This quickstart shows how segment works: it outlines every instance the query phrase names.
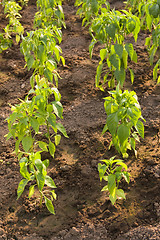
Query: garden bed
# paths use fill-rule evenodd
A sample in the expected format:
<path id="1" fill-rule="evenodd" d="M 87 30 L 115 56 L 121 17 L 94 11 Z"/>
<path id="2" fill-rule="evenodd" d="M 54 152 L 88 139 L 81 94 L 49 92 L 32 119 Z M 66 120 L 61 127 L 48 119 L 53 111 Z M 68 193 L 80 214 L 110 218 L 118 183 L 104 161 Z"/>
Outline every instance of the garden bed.
<path id="1" fill-rule="evenodd" d="M 64 8 L 66 27 L 63 31 L 63 40 L 61 45 L 66 64 L 65 66 L 59 66 L 59 72 L 62 78 L 59 82 L 59 90 L 62 96 L 64 111 L 62 122 L 67 131 L 69 139 L 62 138 L 61 144 L 57 148 L 55 158 L 46 153 L 47 158 L 51 160 L 49 174 L 54 180 L 57 187 L 56 191 L 58 198 L 54 203 L 56 215 L 50 214 L 45 206 L 39 207 L 34 198 L 30 200 L 27 197 L 27 190 L 17 202 L 16 190 L 20 179 L 18 160 L 13 153 L 14 149 L 14 140 L 6 141 L 4 137 L 7 132 L 7 124 L 5 120 L 10 114 L 10 104 L 19 103 L 18 98 L 23 99 L 30 88 L 29 78 L 32 74 L 23 68 L 25 64 L 23 57 L 19 50 L 19 46 L 15 45 L 1 54 L 0 59 L 0 106 L 1 110 L 0 117 L 0 180 L 1 184 L 0 199 L 0 239 L 52 240 L 61 239 L 68 239 L 72 240 L 85 239 L 160 239 L 159 225 L 160 211 L 160 94 L 160 86 L 153 81 L 152 76 L 153 69 L 150 65 L 147 51 L 144 45 L 147 32 L 141 32 L 135 47 L 138 57 L 138 63 L 130 64 L 134 70 L 135 78 L 133 85 L 131 85 L 128 73 L 125 88 L 136 91 L 142 110 L 142 114 L 145 119 L 145 138 L 137 146 L 138 158 L 131 152 L 127 162 L 131 176 L 131 184 L 122 183 L 126 193 L 126 200 L 119 200 L 113 207 L 105 192 L 101 192 L 103 184 L 99 180 L 97 167 L 99 160 L 118 155 L 114 148 L 108 149 L 111 138 L 110 133 L 101 134 L 105 122 L 106 116 L 103 105 L 103 97 L 108 96 L 107 89 L 104 93 L 95 88 L 94 78 L 99 59 L 99 45 L 95 47 L 92 60 L 90 59 L 88 49 L 91 39 L 87 29 L 81 26 L 81 19 L 77 16 L 73 1 L 65 1 Z M 34 1 L 30 1 L 28 5 L 22 12 L 22 23 L 27 31 L 31 29 L 36 8 Z M 5 26 L 6 21 L 2 13 L 0 17 L 0 29 Z M 124 6 L 119 0 L 110 5 L 120 8 Z"/>

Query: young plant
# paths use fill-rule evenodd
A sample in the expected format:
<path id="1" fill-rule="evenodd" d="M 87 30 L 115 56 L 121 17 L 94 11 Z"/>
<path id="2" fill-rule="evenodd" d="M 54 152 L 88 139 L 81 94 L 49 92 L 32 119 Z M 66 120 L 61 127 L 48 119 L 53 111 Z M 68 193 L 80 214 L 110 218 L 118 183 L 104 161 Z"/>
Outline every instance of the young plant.
<path id="1" fill-rule="evenodd" d="M 38 74 L 42 76 L 44 75 L 48 80 L 48 81 L 53 82 L 53 76 L 57 86 L 58 86 L 58 82 L 57 63 L 61 60 L 64 65 L 65 61 L 64 58 L 59 54 L 62 52 L 61 48 L 57 45 L 57 41 L 60 43 L 62 39 L 62 35 L 60 29 L 59 29 L 55 26 L 53 27 L 46 27 L 45 29 L 41 29 L 41 28 L 31 32 L 27 33 L 27 36 L 22 38 L 21 49 L 22 53 L 23 53 L 25 58 L 26 64 L 27 65 L 29 71 L 32 67 L 34 70 L 34 74 L 32 75 Z"/>
<path id="2" fill-rule="evenodd" d="M 31 89 L 24 100 L 20 100 L 21 103 L 11 108 L 12 113 L 7 119 L 9 132 L 7 135 L 7 140 L 12 137 L 16 140 L 15 147 L 15 152 L 18 156 L 20 167 L 20 172 L 23 178 L 20 182 L 17 191 L 18 198 L 20 197 L 29 182 L 29 198 L 34 194 L 35 186 L 37 186 L 40 194 L 40 207 L 44 198 L 46 206 L 50 212 L 54 214 L 54 209 L 52 201 L 56 198 L 55 190 L 56 186 L 52 178 L 47 175 L 47 168 L 49 164 L 48 158 L 42 161 L 41 156 L 42 152 L 49 152 L 53 158 L 57 146 L 60 142 L 61 136 L 58 131 L 62 133 L 66 137 L 68 137 L 63 125 L 57 121 L 57 117 L 62 119 L 63 109 L 61 102 L 61 96 L 55 85 L 58 86 L 58 79 L 59 75 L 57 71 L 57 65 L 61 59 L 63 65 L 65 62 L 64 58 L 60 55 L 62 51 L 56 42 L 60 43 L 62 39 L 62 35 L 60 25 L 65 25 L 63 11 L 61 5 L 62 1 L 58 0 L 54 1 L 45 1 L 37 0 L 37 6 L 39 11 L 36 15 L 34 23 L 35 31 L 32 31 L 23 36 L 23 28 L 18 20 L 21 16 L 18 12 L 22 8 L 14 1 L 9 1 L 3 0 L 5 12 L 9 18 L 9 25 L 5 28 L 6 35 L 6 39 L 10 38 L 10 33 L 16 33 L 16 41 L 19 42 L 21 36 L 22 40 L 21 45 L 21 50 L 24 55 L 28 69 L 28 70 L 33 69 L 34 71 L 30 79 Z M 1 49 L 6 49 L 7 42 L 3 40 Z M 28 0 L 20 0 L 21 4 L 26 3 Z M 46 129 L 42 139 L 42 134 L 40 131 Z M 39 135 L 41 136 L 41 140 L 37 140 Z M 54 97 L 54 101 L 49 100 Z M 0 35 L 0 41 L 3 36 Z M 53 85 L 53 77 L 55 81 Z"/>
<path id="3" fill-rule="evenodd" d="M 137 14 L 140 19 L 141 23 L 141 28 L 146 29 L 148 28 L 151 32 L 152 31 L 152 27 L 157 26 L 158 22 L 159 24 L 160 16 L 160 1 L 158 0 L 148 0 L 150 1 L 142 0 L 128 0 L 127 3 L 127 8 L 129 8 L 129 11 Z"/>
<path id="4" fill-rule="evenodd" d="M 96 87 L 99 87 L 102 91 L 104 90 L 103 85 L 108 82 L 109 87 L 113 88 L 115 85 L 115 78 L 122 87 L 125 80 L 126 70 L 128 68 L 130 72 L 131 76 L 131 81 L 133 84 L 134 78 L 134 74 L 133 70 L 128 67 L 128 58 L 137 63 L 137 55 L 131 43 L 126 43 L 125 39 L 128 34 L 132 34 L 136 42 L 137 40 L 138 34 L 140 30 L 140 22 L 139 18 L 128 12 L 124 10 L 120 12 L 121 11 L 114 11 L 116 10 L 108 11 L 104 9 L 101 14 L 96 17 L 93 21 L 90 27 L 90 33 L 93 39 L 89 47 L 90 54 L 91 58 L 94 45 L 98 42 L 106 46 L 100 50 L 100 57 L 101 59 L 97 68 L 96 80 Z M 103 77 L 102 84 L 101 83 L 101 77 Z M 111 73 L 111 76 L 108 75 Z"/>
<path id="5" fill-rule="evenodd" d="M 136 142 L 140 140 L 139 139 L 138 135 L 140 135 L 140 137 L 144 138 L 144 126 L 141 120 L 140 119 L 144 120 L 141 114 L 141 109 L 135 92 L 134 91 L 128 92 L 130 91 L 126 90 L 123 92 L 119 89 L 119 84 L 116 88 L 116 91 L 108 92 L 112 95 L 111 96 L 104 98 L 105 102 L 104 104 L 105 110 L 107 114 L 107 119 L 102 133 L 104 134 L 108 129 L 112 136 L 112 142 L 111 140 L 110 147 L 114 145 L 118 152 L 121 153 L 124 158 L 128 157 L 127 151 L 129 148 L 129 150 L 133 149 L 135 153 L 136 157 L 137 156 L 137 152 L 135 148 Z"/>
<path id="6" fill-rule="evenodd" d="M 45 78 L 36 77 L 37 83 L 35 90 L 31 89 L 28 95 L 25 100 L 21 100 L 21 103 L 11 108 L 12 114 L 7 118 L 9 131 L 7 135 L 7 140 L 12 137 L 16 140 L 15 148 L 15 152 L 18 156 L 19 161 L 20 165 L 20 172 L 23 178 L 19 184 L 17 192 L 18 198 L 21 196 L 27 183 L 32 182 L 29 191 L 29 198 L 34 194 L 34 188 L 37 184 L 40 194 L 40 206 L 42 203 L 42 199 L 45 198 L 45 203 L 48 209 L 52 213 L 54 213 L 54 208 L 52 202 L 54 196 L 55 199 L 55 195 L 54 188 L 56 187 L 53 180 L 47 175 L 47 168 L 49 165 L 49 160 L 47 159 L 43 161 L 41 159 L 41 152 L 49 152 L 53 158 L 57 146 L 60 142 L 61 136 L 58 132 L 59 131 L 66 137 L 68 137 L 66 132 L 62 124 L 57 122 L 56 117 L 62 118 L 63 108 L 60 102 L 61 96 L 57 88 L 48 86 L 48 80 Z M 44 132 L 45 141 L 40 141 L 37 139 L 38 135 L 42 135 L 41 130 L 42 126 L 46 126 L 45 134 Z M 51 102 L 48 100 L 52 93 L 54 96 L 55 100 Z M 44 188 L 45 185 L 51 189 L 50 191 Z M 30 94 L 34 95 L 30 101 Z M 48 197 L 50 192 L 50 198 Z"/>
<path id="7" fill-rule="evenodd" d="M 60 0 L 48 0 L 50 1 L 37 0 L 37 7 L 38 11 L 35 15 L 34 22 L 34 26 L 37 28 L 44 28 L 50 26 L 54 27 L 55 26 L 59 27 L 63 26 L 66 27 L 64 19 L 64 15 L 62 5 L 62 1 Z"/>
<path id="8" fill-rule="evenodd" d="M 105 180 L 107 183 L 107 185 L 103 187 L 104 188 L 100 191 L 105 191 L 109 192 L 109 198 L 112 204 L 113 204 L 113 206 L 117 199 L 122 199 L 120 198 L 126 199 L 125 194 L 123 190 L 119 188 L 119 184 L 123 177 L 128 184 L 129 184 L 130 179 L 130 175 L 127 171 L 127 166 L 123 161 L 119 159 L 115 159 L 115 156 L 107 160 L 105 159 L 100 161 L 104 162 L 104 164 L 99 163 L 98 165 L 98 169 L 99 173 L 100 181 Z"/>
<path id="9" fill-rule="evenodd" d="M 80 15 L 81 18 L 83 18 L 82 25 L 83 26 L 86 22 L 86 26 L 92 22 L 92 21 L 99 13 L 103 7 L 104 5 L 105 7 L 105 8 L 109 10 L 110 8 L 109 2 L 105 0 L 76 0 L 75 2 L 75 6 L 79 7 L 77 14 Z"/>
<path id="10" fill-rule="evenodd" d="M 9 20 L 9 22 L 5 28 L 3 33 L 0 33 L 0 53 L 4 50 L 5 50 L 12 45 L 13 41 L 12 40 L 13 35 L 15 35 L 17 44 L 18 44 L 24 31 L 24 29 L 22 25 L 19 20 L 21 17 L 20 13 L 18 12 L 23 9 L 22 8 L 19 4 L 14 1 L 2 1 L 2 5 L 4 8 L 4 14 L 6 14 L 6 18 L 10 19 Z"/>
<path id="11" fill-rule="evenodd" d="M 152 32 L 152 35 L 150 37 L 146 38 L 146 42 L 145 45 L 147 46 L 150 58 L 150 64 L 153 65 L 155 56 L 157 55 L 158 59 L 153 69 L 153 80 L 157 80 L 157 84 L 160 83 L 160 76 L 158 76 L 158 72 L 160 69 L 160 57 L 159 53 L 160 43 L 160 25 L 158 24 Z"/>

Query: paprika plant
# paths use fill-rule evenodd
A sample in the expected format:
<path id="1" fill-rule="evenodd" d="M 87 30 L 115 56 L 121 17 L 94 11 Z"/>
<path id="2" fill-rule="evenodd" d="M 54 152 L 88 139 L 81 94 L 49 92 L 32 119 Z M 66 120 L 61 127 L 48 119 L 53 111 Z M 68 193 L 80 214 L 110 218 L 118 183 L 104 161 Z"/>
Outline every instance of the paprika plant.
<path id="1" fill-rule="evenodd" d="M 100 181 L 105 180 L 107 183 L 107 185 L 103 187 L 104 188 L 100 191 L 105 191 L 109 192 L 109 198 L 113 206 L 117 199 L 122 199 L 120 198 L 126 199 L 125 195 L 124 190 L 119 188 L 120 181 L 121 181 L 123 177 L 125 181 L 129 184 L 130 179 L 130 175 L 127 171 L 127 165 L 122 161 L 124 160 L 116 159 L 115 160 L 115 156 L 107 160 L 105 159 L 100 161 L 104 163 L 104 164 L 99 163 L 98 165 L 98 169 L 99 173 Z"/>
<path id="2" fill-rule="evenodd" d="M 105 110 L 107 114 L 106 124 L 105 125 L 103 129 L 103 135 L 108 129 L 112 136 L 112 140 L 110 144 L 110 148 L 112 144 L 113 144 L 119 153 L 121 153 L 124 158 L 127 158 L 128 156 L 127 150 L 130 149 L 129 150 L 133 149 L 136 156 L 137 156 L 137 152 L 135 148 L 136 142 L 137 141 L 139 141 L 139 136 L 143 138 L 144 138 L 144 126 L 141 120 L 145 121 L 141 114 L 141 109 L 135 92 L 134 91 L 128 92 L 130 91 L 126 90 L 123 92 L 119 89 L 119 85 L 117 85 L 116 90 L 117 91 L 111 91 L 109 92 L 111 96 L 104 98 L 105 102 L 104 103 Z"/>

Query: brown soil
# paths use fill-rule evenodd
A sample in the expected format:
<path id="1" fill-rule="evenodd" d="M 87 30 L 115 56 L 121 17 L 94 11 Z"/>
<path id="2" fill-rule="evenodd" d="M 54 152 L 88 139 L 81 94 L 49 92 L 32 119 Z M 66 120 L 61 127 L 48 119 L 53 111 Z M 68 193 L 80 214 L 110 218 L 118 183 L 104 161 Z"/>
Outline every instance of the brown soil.
<path id="1" fill-rule="evenodd" d="M 143 115 L 146 120 L 145 127 L 145 138 L 137 145 L 138 155 L 137 160 L 132 152 L 127 162 L 131 176 L 131 181 L 129 185 L 122 183 L 127 199 L 118 201 L 116 205 L 112 206 L 106 194 L 101 192 L 103 185 L 99 180 L 97 165 L 100 159 L 108 158 L 118 153 L 113 149 L 108 150 L 109 143 L 111 138 L 109 133 L 101 136 L 106 117 L 103 105 L 103 97 L 107 96 L 107 89 L 104 93 L 94 87 L 94 78 L 99 58 L 99 45 L 95 48 L 92 61 L 89 57 L 88 48 L 91 39 L 87 29 L 81 27 L 81 19 L 77 16 L 73 1 L 65 1 L 64 8 L 67 28 L 63 30 L 63 40 L 61 45 L 66 62 L 66 67 L 59 66 L 61 78 L 59 85 L 64 109 L 64 118 L 63 122 L 70 139 L 62 138 L 62 142 L 58 148 L 54 159 L 48 156 L 51 160 L 49 174 L 56 182 L 58 199 L 54 202 L 56 215 L 51 215 L 44 206 L 40 209 L 34 198 L 30 202 L 27 198 L 27 190 L 17 202 L 16 197 L 16 190 L 20 178 L 18 160 L 13 154 L 14 144 L 13 140 L 6 142 L 4 136 L 7 132 L 7 124 L 5 120 L 10 114 L 10 104 L 18 103 L 18 98 L 23 98 L 30 88 L 29 83 L 30 72 L 23 68 L 25 63 L 22 55 L 19 50 L 19 46 L 14 45 L 0 55 L 0 131 L 0 180 L 1 184 L 0 199 L 0 239 L 19 240 L 49 240 L 64 239 L 77 240 L 84 239 L 88 240 L 107 239 L 160 239 L 159 221 L 160 215 L 160 111 L 160 87 L 152 79 L 152 68 L 149 63 L 148 56 L 144 44 L 147 33 L 141 32 L 138 41 L 135 46 L 138 56 L 138 64 L 130 63 L 135 73 L 135 82 L 131 86 L 128 73 L 125 88 L 136 91 L 142 108 Z M 36 10 L 34 0 L 22 11 L 23 17 L 22 22 L 28 32 L 31 28 L 34 15 Z M 2 13 L 0 24 L 1 29 L 5 26 L 6 21 Z M 119 8 L 123 5 L 121 1 L 115 2 L 111 5 Z"/>

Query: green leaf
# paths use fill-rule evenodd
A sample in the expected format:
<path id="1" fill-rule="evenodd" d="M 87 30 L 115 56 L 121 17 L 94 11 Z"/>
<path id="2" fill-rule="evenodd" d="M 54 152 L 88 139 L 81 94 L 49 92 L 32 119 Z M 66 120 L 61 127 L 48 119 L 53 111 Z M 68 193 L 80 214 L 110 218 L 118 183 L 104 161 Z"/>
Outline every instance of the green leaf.
<path id="1" fill-rule="evenodd" d="M 18 154 L 20 141 L 18 139 L 15 144 L 15 150 L 16 156 Z"/>
<path id="2" fill-rule="evenodd" d="M 114 196 L 116 187 L 116 176 L 113 174 L 109 174 L 108 177 L 108 189 L 111 195 Z"/>
<path id="3" fill-rule="evenodd" d="M 127 166 L 123 161 L 119 161 L 115 164 L 118 165 L 122 166 L 125 170 L 126 169 L 127 171 Z M 113 160 L 113 162 L 114 162 L 114 161 Z"/>
<path id="4" fill-rule="evenodd" d="M 156 80 L 157 78 L 158 66 L 160 65 L 156 64 L 153 70 L 153 80 Z"/>
<path id="5" fill-rule="evenodd" d="M 124 68 L 119 69 L 121 70 L 116 69 L 115 74 L 114 72 L 115 76 L 115 77 L 118 83 L 121 83 L 119 84 L 123 87 L 124 82 L 126 77 L 126 73 Z"/>
<path id="6" fill-rule="evenodd" d="M 109 60 L 113 66 L 117 69 L 120 69 L 120 60 L 117 54 L 112 54 L 109 59 Z"/>
<path id="7" fill-rule="evenodd" d="M 33 74 L 30 78 L 30 84 L 33 90 L 34 86 L 34 77 Z"/>
<path id="8" fill-rule="evenodd" d="M 47 68 L 44 70 L 44 74 L 47 79 L 51 82 L 53 82 L 53 75 L 52 71 L 49 71 L 51 70 Z"/>
<path id="9" fill-rule="evenodd" d="M 91 8 L 94 14 L 95 13 L 98 11 L 98 4 L 96 0 L 92 0 L 91 3 Z"/>
<path id="10" fill-rule="evenodd" d="M 52 87 L 52 91 L 55 97 L 55 101 L 60 101 L 61 99 L 61 95 L 58 90 L 58 89 L 54 87 L 53 89 Z"/>
<path id="11" fill-rule="evenodd" d="M 29 192 L 28 197 L 31 198 L 33 196 L 34 192 L 34 185 L 31 185 L 29 188 Z"/>
<path id="12" fill-rule="evenodd" d="M 157 46 L 153 45 L 152 46 L 149 53 L 150 55 L 150 63 L 153 64 L 154 58 L 155 55 L 157 50 Z"/>
<path id="13" fill-rule="evenodd" d="M 108 191 L 108 185 L 107 185 L 103 187 L 101 191 Z"/>
<path id="14" fill-rule="evenodd" d="M 99 87 L 99 82 L 101 75 L 104 63 L 103 65 L 102 61 L 100 61 L 98 66 L 97 69 L 96 73 L 95 82 L 96 87 Z"/>
<path id="15" fill-rule="evenodd" d="M 61 123 L 56 123 L 56 126 L 59 131 L 67 138 L 68 138 L 68 136 L 64 127 Z"/>
<path id="16" fill-rule="evenodd" d="M 147 37 L 145 40 L 145 45 L 148 47 L 150 47 L 151 41 L 151 37 Z"/>
<path id="17" fill-rule="evenodd" d="M 128 53 L 124 48 L 123 51 L 123 60 L 124 68 L 127 69 L 128 65 L 127 67 L 128 61 Z"/>
<path id="18" fill-rule="evenodd" d="M 32 146 L 33 142 L 33 141 L 32 137 L 28 136 L 24 137 L 22 140 L 22 144 L 25 152 L 28 152 Z"/>
<path id="19" fill-rule="evenodd" d="M 16 35 L 16 43 L 18 44 L 20 40 L 20 36 L 18 35 Z"/>
<path id="20" fill-rule="evenodd" d="M 22 194 L 24 190 L 26 185 L 27 185 L 28 181 L 28 179 L 22 179 L 19 184 L 18 186 L 17 193 L 17 201 L 21 195 Z"/>
<path id="21" fill-rule="evenodd" d="M 20 162 L 20 174 L 25 178 L 29 180 L 30 179 L 30 175 L 27 168 L 27 163 L 25 162 Z"/>
<path id="22" fill-rule="evenodd" d="M 49 147 L 49 151 L 52 157 L 54 157 L 54 154 L 56 149 L 54 143 L 53 144 L 50 140 L 48 147 Z"/>
<path id="23" fill-rule="evenodd" d="M 136 63 L 137 63 L 137 54 L 135 50 L 133 53 L 132 59 L 130 59 Z"/>
<path id="24" fill-rule="evenodd" d="M 117 133 L 119 140 L 122 146 L 123 144 L 124 143 L 127 138 L 128 140 L 128 138 L 130 134 L 130 130 L 128 126 L 123 124 L 121 124 L 118 128 Z"/>
<path id="25" fill-rule="evenodd" d="M 132 135 L 136 141 L 140 142 L 138 135 L 134 132 L 133 134 L 132 132 Z"/>
<path id="26" fill-rule="evenodd" d="M 136 129 L 141 137 L 144 138 L 144 127 L 143 123 L 139 120 L 138 120 L 136 125 Z"/>
<path id="27" fill-rule="evenodd" d="M 117 112 L 110 114 L 107 118 L 107 122 L 108 128 L 112 136 L 114 136 L 116 132 L 118 124 L 118 116 Z"/>
<path id="28" fill-rule="evenodd" d="M 41 160 L 39 159 L 35 159 L 35 165 L 37 169 L 41 174 L 43 169 L 43 164 Z"/>
<path id="29" fill-rule="evenodd" d="M 44 195 L 45 200 L 45 204 L 50 213 L 55 214 L 54 207 L 51 200 L 49 199 L 45 196 Z"/>
<path id="30" fill-rule="evenodd" d="M 146 19 L 147 26 L 150 31 L 151 31 L 152 23 L 153 19 L 150 14 L 147 14 Z"/>
<path id="31" fill-rule="evenodd" d="M 49 160 L 47 159 L 41 162 L 45 165 L 46 169 L 49 165 Z"/>
<path id="32" fill-rule="evenodd" d="M 132 44 L 130 43 L 126 43 L 125 46 L 125 48 L 127 52 L 131 59 L 132 60 L 134 53 L 134 49 Z"/>
<path id="33" fill-rule="evenodd" d="M 130 174 L 127 172 L 123 172 L 122 175 L 127 183 L 129 184 L 130 180 Z"/>
<path id="34" fill-rule="evenodd" d="M 157 18 L 159 14 L 160 9 L 158 4 L 154 4 L 153 6 L 149 8 L 149 14 L 153 16 L 155 18 Z"/>
<path id="35" fill-rule="evenodd" d="M 132 18 L 131 17 L 127 23 L 127 28 L 129 32 L 129 33 L 133 32 L 136 26 L 136 23 L 134 19 Z"/>
<path id="36" fill-rule="evenodd" d="M 40 60 L 41 64 L 44 64 L 45 56 L 44 46 L 45 45 L 41 44 L 39 45 L 38 46 L 37 55 Z"/>
<path id="37" fill-rule="evenodd" d="M 53 60 L 51 59 L 46 62 L 47 66 L 47 67 L 50 71 L 54 71 L 54 70 L 56 67 L 56 62 Z"/>
<path id="38" fill-rule="evenodd" d="M 103 135 L 108 129 L 108 125 L 106 123 L 103 129 L 102 134 Z"/>
<path id="39" fill-rule="evenodd" d="M 116 189 L 116 193 L 119 198 L 127 199 L 126 198 L 124 192 L 122 189 Z"/>
<path id="40" fill-rule="evenodd" d="M 65 66 L 65 60 L 63 56 L 60 56 L 61 62 L 62 60 L 62 65 Z"/>
<path id="41" fill-rule="evenodd" d="M 105 173 L 108 168 L 109 167 L 104 164 L 102 165 L 100 162 L 98 165 L 98 169 L 99 173 L 100 181 L 102 181 L 102 179 Z"/>
<path id="42" fill-rule="evenodd" d="M 62 136 L 58 134 L 56 135 L 55 136 L 55 142 L 56 146 L 60 143 L 61 137 Z"/>
<path id="43" fill-rule="evenodd" d="M 48 187 L 55 188 L 56 188 L 56 186 L 53 180 L 50 176 L 46 175 L 45 178 L 45 183 Z"/>
<path id="44" fill-rule="evenodd" d="M 159 75 L 157 82 L 158 85 L 160 82 L 160 77 Z"/>
<path id="45" fill-rule="evenodd" d="M 44 151 L 48 152 L 48 147 L 47 149 L 48 144 L 45 142 L 41 141 L 37 142 L 39 143 L 39 147 Z"/>
<path id="46" fill-rule="evenodd" d="M 115 44 L 114 47 L 116 54 L 120 57 L 118 58 L 122 59 L 123 53 L 123 46 L 120 44 Z"/>
<path id="47" fill-rule="evenodd" d="M 107 50 L 105 49 L 101 49 L 100 52 L 101 61 L 103 61 L 105 58 L 107 54 Z"/>
<path id="48" fill-rule="evenodd" d="M 43 188 L 45 183 L 45 178 L 43 174 L 39 172 L 38 173 L 36 176 L 36 177 L 38 188 L 41 192 Z"/>
<path id="49" fill-rule="evenodd" d="M 132 149 L 135 151 L 135 144 L 136 146 L 135 139 L 134 138 L 130 138 L 130 141 Z"/>
<path id="50" fill-rule="evenodd" d="M 33 56 L 31 54 L 27 60 L 27 63 L 28 71 L 31 69 L 34 63 L 34 61 L 35 61 Z"/>
<path id="51" fill-rule="evenodd" d="M 117 198 L 115 194 L 114 198 L 110 193 L 109 197 L 112 204 L 113 206 L 114 204 L 115 203 Z"/>
<path id="52" fill-rule="evenodd" d="M 51 192 L 54 199 L 56 200 L 57 198 L 57 196 L 54 190 L 51 191 Z"/>
<path id="53" fill-rule="evenodd" d="M 131 80 L 132 85 L 134 81 L 134 74 L 133 70 L 129 68 Z"/>
<path id="54" fill-rule="evenodd" d="M 62 104 L 58 101 L 54 101 L 53 103 L 52 101 L 53 109 L 55 113 L 59 118 L 64 118 L 62 116 L 63 112 L 63 108 Z"/>
<path id="55" fill-rule="evenodd" d="M 110 25 L 106 27 L 106 31 L 110 37 L 114 40 L 116 31 L 116 25 L 114 23 L 110 24 Z"/>
<path id="56" fill-rule="evenodd" d="M 91 57 L 92 59 L 93 50 L 94 46 L 96 42 L 97 41 L 93 40 L 92 41 L 89 46 L 90 59 Z"/>

